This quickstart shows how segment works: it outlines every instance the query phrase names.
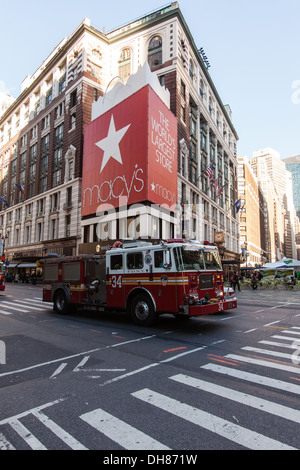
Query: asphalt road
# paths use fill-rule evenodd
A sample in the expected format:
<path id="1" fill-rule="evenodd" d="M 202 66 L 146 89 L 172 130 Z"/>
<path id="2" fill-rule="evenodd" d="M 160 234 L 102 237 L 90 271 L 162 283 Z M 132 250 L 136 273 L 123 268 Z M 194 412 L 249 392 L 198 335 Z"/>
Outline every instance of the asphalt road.
<path id="1" fill-rule="evenodd" d="M 28 285 L 7 285 L 6 291 L 0 294 L 0 363 L 0 388 L 0 449 L 36 450 L 85 449 L 106 451 L 101 458 L 120 458 L 118 451 L 132 451 L 131 467 L 146 463 L 185 464 L 195 455 L 195 464 L 200 462 L 198 451 L 206 449 L 228 450 L 251 449 L 300 449 L 299 429 L 300 417 L 300 291 L 243 291 L 237 293 L 238 307 L 236 311 L 201 317 L 182 322 L 169 315 L 163 316 L 155 327 L 146 328 L 133 325 L 125 314 L 102 314 L 79 312 L 64 317 L 54 313 L 51 305 L 41 303 L 41 287 Z M 170 462 L 155 462 L 158 454 L 169 456 Z M 137 450 L 148 450 L 147 456 L 142 458 Z"/>

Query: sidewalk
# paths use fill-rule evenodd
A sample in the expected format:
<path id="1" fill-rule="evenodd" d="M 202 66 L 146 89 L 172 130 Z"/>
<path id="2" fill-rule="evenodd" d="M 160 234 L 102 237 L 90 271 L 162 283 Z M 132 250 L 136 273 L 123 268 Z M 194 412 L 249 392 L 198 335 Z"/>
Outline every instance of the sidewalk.
<path id="1" fill-rule="evenodd" d="M 256 290 L 249 289 L 241 287 L 241 291 L 236 290 L 235 294 L 237 299 L 251 301 L 251 300 L 260 301 L 285 302 L 296 303 L 300 305 L 300 290 L 296 289 L 289 290 L 271 289 L 267 289 L 259 288 Z"/>

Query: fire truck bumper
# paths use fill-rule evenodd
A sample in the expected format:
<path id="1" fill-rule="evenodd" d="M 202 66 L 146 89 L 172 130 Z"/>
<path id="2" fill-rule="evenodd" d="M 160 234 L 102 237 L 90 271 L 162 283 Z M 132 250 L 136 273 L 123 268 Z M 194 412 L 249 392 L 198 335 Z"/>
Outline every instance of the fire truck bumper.
<path id="1" fill-rule="evenodd" d="M 190 305 L 188 307 L 188 315 L 191 316 L 200 316 L 204 315 L 217 313 L 223 311 L 231 310 L 237 308 L 237 301 L 235 297 L 231 299 L 218 302 L 211 302 L 205 305 L 196 304 Z"/>

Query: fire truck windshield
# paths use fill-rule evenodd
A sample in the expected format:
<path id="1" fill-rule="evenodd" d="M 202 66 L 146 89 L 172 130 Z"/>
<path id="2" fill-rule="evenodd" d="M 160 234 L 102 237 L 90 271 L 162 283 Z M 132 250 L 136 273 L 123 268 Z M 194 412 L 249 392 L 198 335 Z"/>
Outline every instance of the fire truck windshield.
<path id="1" fill-rule="evenodd" d="M 212 250 L 208 248 L 204 248 L 184 246 L 185 247 L 179 247 L 175 250 L 175 254 L 176 266 L 179 271 L 198 270 L 222 270 L 222 267 L 220 257 L 218 251 Z"/>

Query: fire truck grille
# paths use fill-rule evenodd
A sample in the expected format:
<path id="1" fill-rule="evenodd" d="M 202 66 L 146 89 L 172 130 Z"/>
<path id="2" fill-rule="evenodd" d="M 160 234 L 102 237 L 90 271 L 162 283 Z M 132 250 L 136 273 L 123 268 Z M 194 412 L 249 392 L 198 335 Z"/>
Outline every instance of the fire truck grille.
<path id="1" fill-rule="evenodd" d="M 208 274 L 200 274 L 199 277 L 199 288 L 200 290 L 205 289 L 212 289 L 213 287 L 213 275 L 210 273 L 206 273 Z"/>

